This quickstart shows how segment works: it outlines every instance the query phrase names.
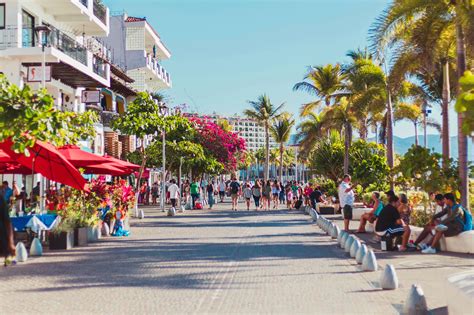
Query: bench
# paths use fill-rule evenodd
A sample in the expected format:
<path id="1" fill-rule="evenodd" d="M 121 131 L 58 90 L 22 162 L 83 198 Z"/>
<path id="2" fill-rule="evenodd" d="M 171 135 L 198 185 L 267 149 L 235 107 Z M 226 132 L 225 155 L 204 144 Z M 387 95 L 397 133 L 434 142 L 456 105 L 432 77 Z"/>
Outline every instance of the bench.
<path id="1" fill-rule="evenodd" d="M 474 309 L 474 271 L 469 271 L 449 276 L 447 286 L 445 291 L 447 302 L 448 311 L 450 315 L 464 314 L 468 313 Z"/>
<path id="2" fill-rule="evenodd" d="M 465 253 L 474 254 L 474 230 L 463 232 L 456 236 L 450 237 L 442 237 L 440 241 L 440 247 L 442 251 L 452 252 L 459 253 Z M 410 229 L 411 231 L 409 240 L 414 242 L 421 233 L 423 228 L 410 225 Z M 424 242 L 429 242 L 428 237 Z"/>

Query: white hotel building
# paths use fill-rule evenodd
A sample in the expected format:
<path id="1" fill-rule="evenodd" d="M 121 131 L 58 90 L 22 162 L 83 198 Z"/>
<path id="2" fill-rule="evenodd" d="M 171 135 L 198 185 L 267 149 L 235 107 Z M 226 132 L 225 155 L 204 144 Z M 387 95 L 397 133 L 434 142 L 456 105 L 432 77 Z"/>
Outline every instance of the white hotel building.
<path id="1" fill-rule="evenodd" d="M 100 155 L 105 153 L 121 158 L 126 151 L 132 151 L 136 148 L 133 138 L 119 135 L 110 128 L 111 121 L 117 116 L 126 112 L 127 104 L 132 101 L 139 91 L 155 92 L 162 89 L 171 87 L 171 76 L 161 65 L 161 60 L 168 59 L 171 55 L 156 32 L 144 18 L 130 18 L 124 14 L 110 18 L 109 9 L 99 0 L 0 0 L 0 73 L 4 73 L 11 83 L 21 86 L 28 84 L 34 89 L 41 88 L 45 77 L 45 87 L 54 98 L 58 109 L 80 112 L 93 110 L 98 112 L 101 120 L 96 126 L 97 137 L 92 141 L 84 142 L 83 146 Z M 43 78 L 43 63 L 46 70 Z M 90 97 L 86 98 L 85 90 Z"/>

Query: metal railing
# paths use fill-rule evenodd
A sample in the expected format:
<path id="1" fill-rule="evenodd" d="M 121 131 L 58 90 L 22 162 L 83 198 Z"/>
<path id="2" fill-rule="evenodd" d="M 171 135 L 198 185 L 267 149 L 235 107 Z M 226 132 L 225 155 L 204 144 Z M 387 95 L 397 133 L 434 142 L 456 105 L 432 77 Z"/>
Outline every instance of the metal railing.
<path id="1" fill-rule="evenodd" d="M 107 79 L 106 62 L 102 59 L 96 56 L 94 56 L 93 59 L 93 72 L 97 74 L 106 79 Z"/>
<path id="2" fill-rule="evenodd" d="M 93 3 L 93 12 L 94 16 L 95 16 L 106 25 L 107 23 L 107 9 L 101 0 L 94 0 Z"/>
<path id="3" fill-rule="evenodd" d="M 50 47 L 54 47 L 70 57 L 87 66 L 87 49 L 73 38 L 57 29 L 49 26 L 51 30 L 47 38 L 44 35 L 39 41 L 33 27 L 19 28 L 16 26 L 7 26 L 6 28 L 0 30 L 0 50 L 12 48 L 24 48 L 40 46 L 43 43 Z"/>
<path id="4" fill-rule="evenodd" d="M 80 0 L 79 2 L 87 8 L 88 6 L 88 0 Z"/>

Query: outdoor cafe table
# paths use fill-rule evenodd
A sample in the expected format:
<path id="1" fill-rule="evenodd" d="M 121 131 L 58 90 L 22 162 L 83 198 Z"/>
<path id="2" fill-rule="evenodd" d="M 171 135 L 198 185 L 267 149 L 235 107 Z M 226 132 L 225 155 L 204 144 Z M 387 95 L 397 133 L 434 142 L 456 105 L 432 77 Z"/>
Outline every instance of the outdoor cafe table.
<path id="1" fill-rule="evenodd" d="M 55 226 L 59 219 L 57 215 L 49 214 L 44 214 L 42 215 L 31 215 L 19 217 L 12 217 L 11 220 L 14 231 L 18 232 L 22 232 L 29 228 L 35 233 L 39 233 L 40 231 L 51 230 Z"/>

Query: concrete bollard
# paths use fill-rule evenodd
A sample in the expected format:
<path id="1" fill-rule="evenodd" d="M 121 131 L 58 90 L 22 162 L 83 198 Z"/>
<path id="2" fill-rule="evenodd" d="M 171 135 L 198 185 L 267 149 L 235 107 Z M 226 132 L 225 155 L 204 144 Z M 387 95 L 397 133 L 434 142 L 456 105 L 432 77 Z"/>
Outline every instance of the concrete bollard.
<path id="1" fill-rule="evenodd" d="M 176 216 L 176 209 L 172 207 L 172 208 L 169 209 L 167 213 L 167 216 Z"/>
<path id="2" fill-rule="evenodd" d="M 350 252 L 350 249 L 352 245 L 355 240 L 354 236 L 350 235 L 347 239 L 344 246 L 344 251 L 348 253 Z"/>
<path id="3" fill-rule="evenodd" d="M 345 232 L 341 232 L 344 233 L 342 237 L 341 238 L 340 247 L 343 248 L 344 248 L 345 244 L 346 241 L 349 236 L 349 234 L 348 233 L 344 231 Z"/>
<path id="4" fill-rule="evenodd" d="M 398 288 L 399 286 L 398 278 L 395 269 L 393 265 L 389 264 L 387 265 L 386 265 L 381 276 L 380 283 L 381 288 L 385 290 L 393 290 Z"/>
<path id="5" fill-rule="evenodd" d="M 359 240 L 357 239 L 355 239 L 350 249 L 350 257 L 355 258 L 357 252 L 361 246 L 361 244 Z"/>
<path id="6" fill-rule="evenodd" d="M 139 217 L 138 215 L 139 219 L 144 219 L 145 215 L 143 209 L 140 209 L 139 212 Z"/>
<path id="7" fill-rule="evenodd" d="M 331 232 L 331 238 L 333 239 L 337 239 L 339 235 L 340 231 L 338 226 L 334 224 L 333 224 Z"/>
<path id="8" fill-rule="evenodd" d="M 339 230 L 339 232 L 337 236 L 337 242 L 340 243 L 341 243 L 341 240 L 343 233 L 344 232 Z M 336 227 L 339 229 L 337 226 Z"/>
<path id="9" fill-rule="evenodd" d="M 424 315 L 429 313 L 425 297 L 422 288 L 418 285 L 414 284 L 411 288 L 407 299 L 404 305 L 403 314 L 410 315 Z"/>
<path id="10" fill-rule="evenodd" d="M 42 256 L 43 252 L 43 248 L 41 243 L 39 239 L 38 238 L 34 238 L 31 245 L 30 250 L 30 256 Z"/>
<path id="11" fill-rule="evenodd" d="M 362 269 L 365 271 L 377 271 L 378 269 L 376 258 L 374 253 L 373 250 L 368 250 L 367 254 L 364 257 L 362 264 Z"/>
<path id="12" fill-rule="evenodd" d="M 317 221 L 318 220 L 318 216 L 317 212 L 313 209 L 310 210 L 310 215 L 313 220 L 313 221 Z"/>
<path id="13" fill-rule="evenodd" d="M 367 244 L 362 244 L 356 254 L 356 261 L 358 264 L 362 264 L 364 258 L 367 253 L 368 249 L 366 245 Z"/>
<path id="14" fill-rule="evenodd" d="M 101 229 L 99 226 L 95 226 L 94 228 L 93 226 L 93 230 L 94 240 L 97 241 L 101 238 L 102 234 Z"/>
<path id="15" fill-rule="evenodd" d="M 108 224 L 104 222 L 102 225 L 102 236 L 109 236 L 110 234 L 110 228 Z"/>
<path id="16" fill-rule="evenodd" d="M 23 262 L 27 261 L 28 257 L 28 254 L 25 246 L 22 241 L 16 244 L 16 258 L 17 262 Z"/>

